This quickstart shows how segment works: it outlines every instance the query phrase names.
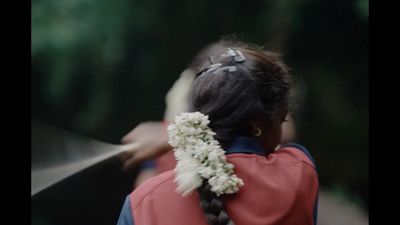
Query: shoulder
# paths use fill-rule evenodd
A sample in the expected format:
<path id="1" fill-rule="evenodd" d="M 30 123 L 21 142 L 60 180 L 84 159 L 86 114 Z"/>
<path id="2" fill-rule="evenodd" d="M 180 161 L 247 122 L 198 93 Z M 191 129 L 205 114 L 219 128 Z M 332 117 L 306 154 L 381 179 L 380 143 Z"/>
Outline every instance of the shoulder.
<path id="1" fill-rule="evenodd" d="M 154 194 L 159 190 L 164 190 L 169 189 L 174 190 L 175 188 L 174 177 L 175 179 L 174 172 L 170 170 L 150 179 L 149 180 L 145 182 L 133 191 L 130 195 L 131 205 L 133 209 L 134 209 L 140 205 L 145 199 Z"/>
<path id="2" fill-rule="evenodd" d="M 308 150 L 308 149 L 301 145 L 297 143 L 289 143 L 281 146 L 276 152 L 276 154 L 278 154 L 289 159 L 290 159 L 303 162 L 311 166 L 315 169 L 317 169 L 316 163 L 314 159 Z"/>

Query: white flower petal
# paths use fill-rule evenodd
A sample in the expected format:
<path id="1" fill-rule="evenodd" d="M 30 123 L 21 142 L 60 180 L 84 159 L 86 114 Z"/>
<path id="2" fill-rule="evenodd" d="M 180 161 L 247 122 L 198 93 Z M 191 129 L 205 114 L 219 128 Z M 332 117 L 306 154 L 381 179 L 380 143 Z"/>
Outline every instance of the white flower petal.
<path id="1" fill-rule="evenodd" d="M 182 113 L 175 118 L 175 123 L 168 126 L 169 143 L 174 149 L 174 154 L 177 160 L 177 164 L 175 170 L 176 173 L 177 191 L 185 196 L 202 185 L 202 179 L 208 179 L 208 182 L 211 186 L 211 190 L 215 192 L 217 195 L 234 193 L 238 191 L 239 187 L 243 186 L 243 181 L 233 173 L 234 166 L 226 161 L 225 152 L 214 138 L 215 134 L 208 126 L 209 122 L 208 117 L 198 112 L 192 113 Z"/>

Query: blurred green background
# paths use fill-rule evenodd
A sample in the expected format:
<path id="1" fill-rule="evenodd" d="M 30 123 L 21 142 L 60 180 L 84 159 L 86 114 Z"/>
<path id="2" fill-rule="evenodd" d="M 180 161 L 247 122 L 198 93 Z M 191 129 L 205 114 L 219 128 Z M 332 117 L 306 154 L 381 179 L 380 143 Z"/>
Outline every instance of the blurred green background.
<path id="1" fill-rule="evenodd" d="M 117 144 L 121 137 L 142 121 L 162 119 L 165 107 L 164 96 L 178 76 L 201 48 L 227 34 L 237 34 L 242 40 L 252 42 L 282 53 L 293 74 L 303 80 L 304 94 L 301 108 L 296 116 L 296 122 L 300 143 L 308 147 L 318 164 L 321 185 L 354 202 L 368 210 L 368 19 L 369 0 L 305 0 L 291 1 L 285 0 L 267 1 L 223 0 L 219 1 L 203 0 L 192 1 L 178 0 L 161 1 L 155 0 L 32 0 L 32 98 L 32 118 L 93 138 Z"/>

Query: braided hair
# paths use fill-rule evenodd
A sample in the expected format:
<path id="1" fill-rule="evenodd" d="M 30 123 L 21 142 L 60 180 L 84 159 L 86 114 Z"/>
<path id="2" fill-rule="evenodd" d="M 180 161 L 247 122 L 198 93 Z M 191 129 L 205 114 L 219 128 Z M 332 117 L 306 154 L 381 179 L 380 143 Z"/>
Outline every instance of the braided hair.
<path id="1" fill-rule="evenodd" d="M 197 190 L 199 194 L 200 198 L 200 205 L 203 210 L 205 213 L 205 217 L 208 223 L 208 224 L 213 225 L 235 225 L 234 224 L 230 219 L 227 213 L 224 208 L 223 203 L 219 197 L 213 192 L 212 193 L 211 188 L 209 184 L 205 181 L 204 181 L 201 187 L 200 186 Z"/>

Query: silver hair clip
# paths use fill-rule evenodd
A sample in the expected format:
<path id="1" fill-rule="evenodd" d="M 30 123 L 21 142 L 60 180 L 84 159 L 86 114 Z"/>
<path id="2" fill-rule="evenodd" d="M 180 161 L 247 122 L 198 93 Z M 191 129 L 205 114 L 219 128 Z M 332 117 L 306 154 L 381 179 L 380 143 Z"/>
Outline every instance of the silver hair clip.
<path id="1" fill-rule="evenodd" d="M 220 63 L 216 63 L 218 64 L 213 64 L 208 67 L 206 71 L 206 73 L 212 72 L 212 71 L 217 69 L 223 65 Z"/>
<path id="2" fill-rule="evenodd" d="M 212 56 L 209 56 L 208 58 L 211 64 L 214 64 L 214 61 Z"/>
<path id="3" fill-rule="evenodd" d="M 224 71 L 233 72 L 237 70 L 237 67 L 235 66 L 229 66 L 221 67 L 222 65 L 222 63 L 215 63 L 197 73 L 197 76 L 200 76 L 206 73 L 214 72 L 213 73 L 215 74 Z M 232 48 L 228 48 L 226 53 L 220 55 L 220 56 L 227 57 L 232 57 L 235 61 L 236 63 L 245 61 L 245 58 L 243 54 L 240 50 L 233 50 Z M 211 62 L 209 63 L 214 63 L 214 58 L 210 56 L 208 59 Z"/>
<path id="4" fill-rule="evenodd" d="M 213 72 L 214 74 L 224 71 L 228 70 L 226 71 L 230 72 L 233 72 L 237 70 L 237 67 L 235 66 L 227 66 L 220 68 Z"/>
<path id="5" fill-rule="evenodd" d="M 199 73 L 200 76 L 204 74 L 212 72 L 213 74 L 217 74 L 224 71 L 233 72 L 237 70 L 237 67 L 235 66 L 227 66 L 221 67 L 222 65 L 221 63 L 217 63 L 217 64 L 210 65 L 207 69 Z"/>
<path id="6" fill-rule="evenodd" d="M 221 54 L 221 56 L 229 56 L 233 57 L 236 62 L 241 62 L 245 61 L 245 58 L 243 54 L 240 50 L 233 50 L 232 48 L 228 48 L 227 54 Z"/>
<path id="7" fill-rule="evenodd" d="M 217 69 L 223 65 L 220 63 L 215 63 L 217 64 L 213 64 L 201 70 L 201 71 L 197 73 L 197 76 L 200 76 L 206 73 L 208 73 L 216 69 Z"/>
<path id="8" fill-rule="evenodd" d="M 235 58 L 236 63 L 237 62 L 241 62 L 245 61 L 245 58 L 242 52 L 238 50 L 234 51 L 237 53 L 234 58 Z"/>

